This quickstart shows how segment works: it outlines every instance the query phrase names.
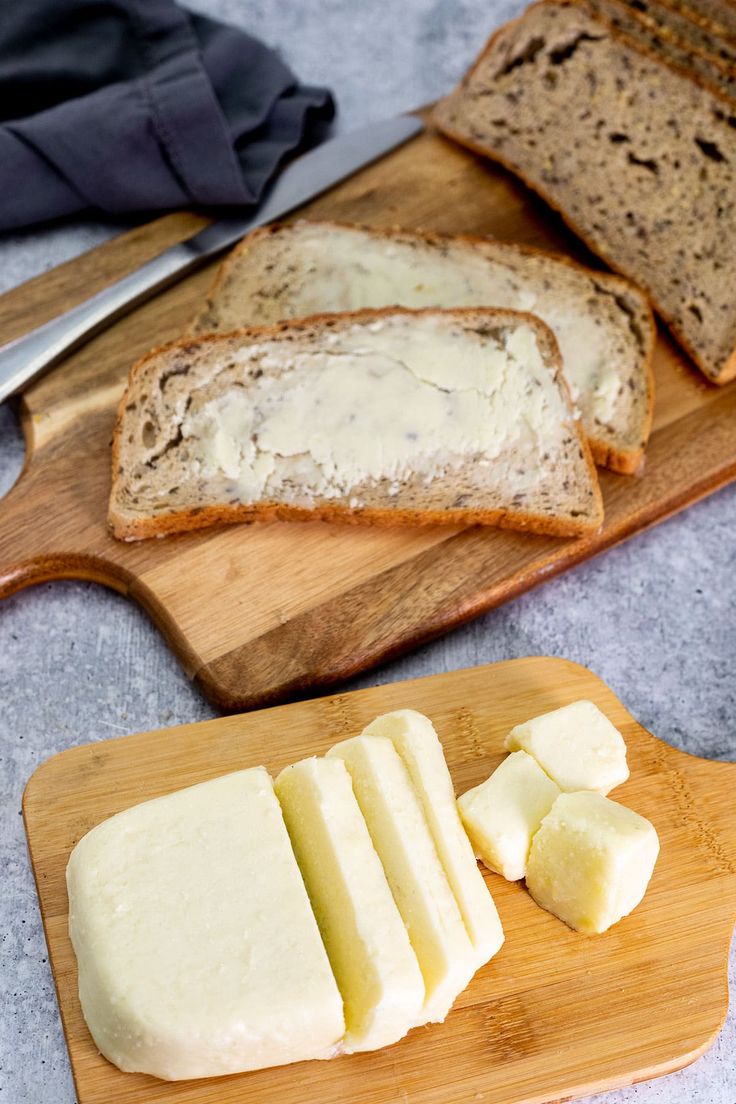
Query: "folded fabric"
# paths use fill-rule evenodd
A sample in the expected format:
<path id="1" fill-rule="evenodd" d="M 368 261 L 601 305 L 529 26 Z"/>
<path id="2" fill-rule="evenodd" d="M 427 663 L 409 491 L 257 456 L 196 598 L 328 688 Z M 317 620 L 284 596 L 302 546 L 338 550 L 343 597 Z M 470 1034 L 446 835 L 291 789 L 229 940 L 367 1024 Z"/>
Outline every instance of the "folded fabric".
<path id="1" fill-rule="evenodd" d="M 322 140 L 335 109 L 327 89 L 301 85 L 276 53 L 241 30 L 179 8 L 170 0 L 24 0 L 4 6 L 0 37 L 0 229 L 10 229 L 92 208 L 115 215 L 187 207 L 247 206 L 258 201 L 268 181 L 286 155 Z"/>

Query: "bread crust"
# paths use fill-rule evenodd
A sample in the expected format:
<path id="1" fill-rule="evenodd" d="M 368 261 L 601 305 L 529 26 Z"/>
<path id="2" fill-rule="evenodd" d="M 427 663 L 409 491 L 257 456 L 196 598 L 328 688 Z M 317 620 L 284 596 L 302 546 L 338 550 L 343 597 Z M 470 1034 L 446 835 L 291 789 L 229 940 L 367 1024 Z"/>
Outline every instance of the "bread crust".
<path id="1" fill-rule="evenodd" d="M 640 297 L 647 332 L 643 335 L 645 346 L 643 364 L 645 388 L 645 414 L 641 428 L 641 443 L 637 448 L 618 450 L 603 438 L 587 434 L 587 440 L 596 464 L 622 474 L 635 474 L 640 468 L 652 426 L 655 386 L 652 363 L 656 338 L 656 326 L 648 297 L 633 281 L 612 273 L 598 272 L 562 254 L 557 254 L 529 245 L 469 234 L 447 235 L 424 229 L 409 229 L 396 225 L 386 228 L 377 228 L 341 220 L 310 220 L 308 225 L 329 228 L 355 229 L 388 241 L 403 234 L 420 239 L 428 244 L 461 243 L 480 248 L 491 243 L 520 256 L 537 257 L 560 263 L 592 280 L 599 280 L 619 289 L 621 293 Z M 205 299 L 205 306 L 194 318 L 187 332 L 193 333 L 198 321 L 210 308 L 220 289 L 228 278 L 234 265 L 259 241 L 278 234 L 293 224 L 283 222 L 256 229 L 245 236 L 227 256 L 219 267 Z"/>
<path id="2" fill-rule="evenodd" d="M 669 0 L 658 0 L 664 6 L 684 17 L 714 36 L 724 39 L 727 43 L 736 46 L 736 36 L 731 30 L 708 15 L 698 10 L 688 2 L 673 3 Z"/>
<path id="3" fill-rule="evenodd" d="M 328 312 L 267 327 L 248 327 L 229 332 L 182 339 L 153 349 L 132 366 L 125 392 L 119 401 L 112 441 L 112 482 L 107 522 L 113 536 L 121 540 L 132 541 L 231 523 L 280 520 L 318 520 L 378 526 L 408 525 L 466 527 L 486 525 L 554 536 L 582 537 L 597 532 L 603 520 L 603 501 L 591 450 L 574 414 L 574 408 L 564 376 L 558 345 L 553 332 L 533 314 L 498 308 L 459 308 L 449 311 L 389 307 L 346 312 Z M 227 504 L 191 508 L 153 517 L 131 518 L 116 508 L 116 496 L 123 473 L 120 454 L 124 418 L 131 391 L 139 377 L 156 356 L 178 349 L 185 352 L 234 337 L 266 341 L 322 324 L 348 326 L 357 322 L 377 320 L 390 315 L 421 316 L 439 314 L 460 318 L 478 316 L 499 323 L 525 323 L 542 335 L 549 347 L 555 379 L 564 396 L 570 417 L 570 427 L 578 444 L 594 495 L 594 513 L 590 519 L 562 519 L 511 509 L 437 511 L 355 508 L 334 504 L 308 508 L 266 501 L 255 504 Z"/>
<path id="4" fill-rule="evenodd" d="M 666 24 L 657 22 L 656 17 L 647 13 L 643 14 L 627 4 L 626 0 L 609 0 L 636 23 L 650 31 L 649 19 L 656 24 L 656 34 L 666 41 L 702 59 L 725 78 L 736 79 L 736 69 L 714 54 L 695 43 L 691 43 Z M 732 107 L 736 105 L 736 99 L 723 89 L 699 73 L 703 85 L 710 91 L 727 98 Z M 686 66 L 666 57 L 657 57 L 672 68 L 689 77 L 692 73 Z M 656 0 L 660 5 L 670 11 L 674 11 L 692 21 L 690 15 L 665 0 Z M 602 21 L 610 22 L 604 14 L 594 10 L 594 17 Z M 627 31 L 617 28 L 611 23 L 612 28 L 628 39 Z M 637 41 L 632 38 L 631 42 Z"/>
<path id="5" fill-rule="evenodd" d="M 684 74 L 683 70 L 656 56 L 628 37 L 620 33 L 605 19 L 591 13 L 583 0 L 537 0 L 519 16 L 509 21 L 493 33 L 463 80 L 468 79 L 492 51 L 499 37 L 511 27 L 522 23 L 527 13 L 535 8 L 564 6 L 584 10 L 589 17 L 604 26 L 613 39 L 623 42 L 627 48 L 675 73 L 682 79 L 687 79 L 718 99 L 731 111 L 733 104 L 729 98 L 698 78 L 697 74 Z M 629 281 L 635 282 L 635 276 L 626 270 L 608 255 L 606 251 L 581 229 L 563 208 L 545 190 L 542 185 L 534 182 L 510 161 L 497 151 L 486 147 L 457 131 L 442 121 L 435 108 L 429 120 L 440 132 L 459 144 L 482 156 L 498 162 L 536 193 L 554 210 L 558 213 L 570 228 L 591 250 Z M 712 372 L 671 317 L 651 295 L 647 293 L 650 302 L 707 380 L 718 385 L 726 384 L 736 377 L 736 346 L 731 352 L 719 373 Z M 462 86 L 462 81 L 447 99 L 451 98 Z"/>

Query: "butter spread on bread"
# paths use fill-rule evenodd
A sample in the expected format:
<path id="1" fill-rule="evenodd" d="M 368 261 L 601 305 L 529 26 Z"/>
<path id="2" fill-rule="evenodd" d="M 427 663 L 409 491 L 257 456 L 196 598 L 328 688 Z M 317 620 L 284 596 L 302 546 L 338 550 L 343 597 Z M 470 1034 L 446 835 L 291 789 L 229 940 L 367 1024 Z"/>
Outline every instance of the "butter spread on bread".
<path id="1" fill-rule="evenodd" d="M 230 521 L 278 517 L 393 523 L 498 524 L 560 535 L 589 533 L 601 524 L 602 503 L 591 457 L 567 395 L 555 338 L 545 325 L 531 315 L 495 310 L 415 311 L 395 310 L 334 315 L 177 343 L 149 355 L 134 368 L 119 410 L 113 442 L 113 481 L 109 517 L 115 536 L 132 539 Z"/>
<path id="2" fill-rule="evenodd" d="M 566 379 L 582 417 L 582 423 L 597 462 L 619 471 L 632 472 L 641 460 L 651 423 L 652 389 L 650 363 L 654 342 L 654 327 L 647 301 L 640 291 L 620 278 L 586 269 L 568 260 L 525 247 L 487 239 L 443 236 L 402 230 L 377 230 L 332 222 L 302 222 L 256 230 L 245 238 L 223 264 L 205 304 L 192 326 L 195 333 L 229 331 L 245 325 L 263 325 L 322 312 L 402 305 L 410 308 L 489 306 L 531 311 L 551 327 L 559 344 Z"/>
<path id="3" fill-rule="evenodd" d="M 68 864 L 69 928 L 78 963 L 80 1000 L 86 1021 L 99 1050 L 119 1068 L 171 1080 L 215 1076 L 315 1058 L 327 1058 L 336 1052 L 344 1033 L 342 1003 L 268 773 L 261 767 L 230 774 L 132 807 L 92 829 L 74 848 Z"/>

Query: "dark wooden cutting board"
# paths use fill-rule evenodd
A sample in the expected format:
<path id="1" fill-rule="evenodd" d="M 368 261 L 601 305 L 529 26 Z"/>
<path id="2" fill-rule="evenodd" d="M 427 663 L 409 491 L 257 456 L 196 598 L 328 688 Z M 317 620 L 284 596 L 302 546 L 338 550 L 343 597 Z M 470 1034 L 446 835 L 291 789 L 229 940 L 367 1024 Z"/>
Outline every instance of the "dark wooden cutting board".
<path id="1" fill-rule="evenodd" d="M 655 364 L 657 392 L 653 433 L 644 474 L 634 478 L 601 473 L 607 519 L 601 533 L 586 540 L 563 540 L 491 530 L 365 529 L 312 523 L 239 526 L 134 544 L 114 542 L 104 524 L 110 477 L 109 447 L 115 408 L 132 361 L 152 347 L 179 336 L 213 276 L 210 268 L 171 288 L 114 325 L 26 392 L 21 407 L 28 459 L 18 483 L 0 505 L 0 597 L 35 582 L 62 577 L 91 578 L 139 601 L 162 631 L 186 669 L 214 704 L 225 710 L 252 708 L 334 683 L 464 621 L 685 507 L 736 477 L 736 383 L 720 390 L 708 385 L 665 336 L 659 338 Z M 509 175 L 431 134 L 425 134 L 306 207 L 300 214 L 363 222 L 490 235 L 550 248 L 589 260 L 557 218 Z M 0 299 L 0 341 L 7 341 L 69 307 L 197 229 L 204 220 L 179 213 L 134 230 L 10 292 Z"/>

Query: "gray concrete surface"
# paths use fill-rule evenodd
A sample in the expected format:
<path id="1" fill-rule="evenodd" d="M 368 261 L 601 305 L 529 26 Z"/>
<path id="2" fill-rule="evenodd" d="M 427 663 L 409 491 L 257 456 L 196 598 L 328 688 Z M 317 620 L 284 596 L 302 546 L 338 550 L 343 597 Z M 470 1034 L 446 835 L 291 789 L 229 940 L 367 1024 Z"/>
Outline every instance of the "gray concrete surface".
<path id="1" fill-rule="evenodd" d="M 57 583 L 20 594 L 2 604 L 0 622 L 0 1104 L 68 1104 L 75 1100 L 22 828 L 20 802 L 23 787 L 36 765 L 67 746 L 211 716 L 212 711 L 187 681 L 158 634 L 141 612 L 117 595 L 83 583 Z M 664 740 L 698 755 L 736 759 L 736 686 L 733 670 L 736 647 L 736 487 L 723 491 L 671 521 L 402 660 L 355 681 L 357 687 L 530 654 L 563 655 L 588 665 L 611 685 L 638 718 Z M 429 100 L 446 90 L 461 73 L 492 26 L 514 10 L 515 5 L 479 0 L 406 0 L 401 4 L 316 0 L 280 6 L 266 0 L 199 2 L 198 8 L 219 13 L 278 45 L 304 79 L 332 83 L 342 104 L 342 126 L 352 126 Z M 736 1104 L 736 1012 L 732 1012 L 714 1048 L 686 1071 L 598 1098 L 609 1104 Z M 9 287 L 105 238 L 118 228 L 92 219 L 69 226 L 1 238 L 0 287 Z M 10 410 L 0 407 L 0 494 L 12 484 L 20 467 L 23 446 Z M 731 948 L 731 996 L 736 990 L 736 956 Z"/>

